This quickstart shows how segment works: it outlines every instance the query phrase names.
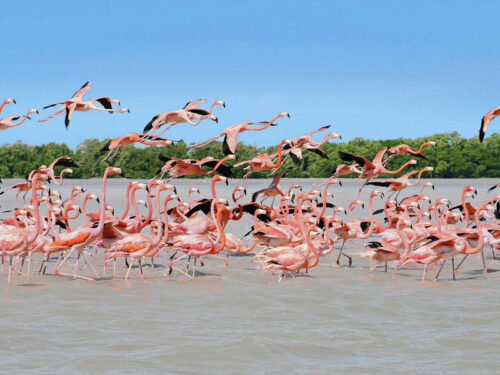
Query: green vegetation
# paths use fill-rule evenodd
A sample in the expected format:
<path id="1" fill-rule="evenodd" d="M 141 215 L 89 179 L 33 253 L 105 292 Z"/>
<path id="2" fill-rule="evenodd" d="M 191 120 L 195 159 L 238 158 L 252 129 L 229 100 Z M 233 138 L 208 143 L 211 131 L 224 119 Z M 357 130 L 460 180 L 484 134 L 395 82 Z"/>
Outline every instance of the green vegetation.
<path id="1" fill-rule="evenodd" d="M 347 143 L 332 142 L 322 146 L 330 158 L 324 159 L 313 153 L 305 151 L 302 165 L 298 167 L 288 160 L 283 164 L 288 170 L 286 177 L 328 177 L 337 165 L 343 163 L 338 156 L 339 150 L 365 156 L 371 159 L 377 151 L 386 146 L 392 146 L 404 143 L 416 148 L 425 141 L 432 140 L 437 143 L 437 147 L 427 146 L 423 151 L 430 161 L 418 158 L 417 169 L 431 164 L 435 169 L 433 173 L 423 177 L 459 178 L 500 177 L 500 135 L 496 133 L 491 135 L 481 144 L 476 137 L 468 139 L 462 137 L 456 132 L 415 139 L 367 140 L 356 138 Z M 0 174 L 1 178 L 25 177 L 29 171 L 43 164 L 47 165 L 57 157 L 65 155 L 70 156 L 82 164 L 80 168 L 74 168 L 73 178 L 101 177 L 106 166 L 111 164 L 123 169 L 123 177 L 134 178 L 150 178 L 156 175 L 163 164 L 158 158 L 159 155 L 200 159 L 208 155 L 218 158 L 222 158 L 221 144 L 216 142 L 197 150 L 187 150 L 183 141 L 175 145 L 162 147 L 147 147 L 125 146 L 121 148 L 118 154 L 111 162 L 102 163 L 105 153 L 100 151 L 102 147 L 108 140 L 89 139 L 78 145 L 75 151 L 64 144 L 51 143 L 39 146 L 30 146 L 22 143 L 6 144 L 0 147 Z M 237 160 L 228 164 L 250 159 L 260 153 L 268 153 L 275 152 L 277 147 L 261 148 L 239 143 L 237 150 Z M 395 169 L 410 158 L 409 153 L 395 157 L 388 166 L 389 169 Z M 232 171 L 237 179 L 246 173 L 241 167 Z M 255 178 L 267 177 L 269 173 L 255 173 L 249 176 Z M 204 176 L 194 176 L 199 179 Z"/>

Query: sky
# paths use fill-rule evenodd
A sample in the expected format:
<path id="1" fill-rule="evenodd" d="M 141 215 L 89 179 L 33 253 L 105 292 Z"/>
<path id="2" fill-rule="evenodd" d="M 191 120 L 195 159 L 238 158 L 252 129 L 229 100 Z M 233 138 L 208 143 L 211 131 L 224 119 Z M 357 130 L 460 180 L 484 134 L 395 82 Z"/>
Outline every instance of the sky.
<path id="1" fill-rule="evenodd" d="M 20 141 L 33 145 L 51 142 L 65 143 L 73 148 L 87 138 L 117 137 L 131 131 L 140 132 L 155 114 L 184 107 L 187 101 L 201 98 L 225 100 L 227 108 L 215 107 L 219 122 L 205 121 L 196 127 L 181 123 L 164 134 L 168 138 L 196 143 L 214 135 L 236 122 L 269 120 L 282 111 L 290 112 L 291 118 L 279 119 L 279 126 L 242 134 L 239 140 L 260 146 L 278 144 L 283 138 L 294 137 L 325 125 L 342 135 L 344 140 L 360 137 L 375 139 L 428 136 L 437 133 L 457 131 L 467 137 L 476 136 L 482 115 L 500 104 L 500 27 L 495 17 L 500 11 L 500 2 L 496 1 L 218 1 L 28 1 L 3 1 L 0 21 L 2 25 L 0 99 L 14 97 L 18 104 L 5 106 L 1 118 L 68 98 L 88 80 L 93 84 L 86 97 L 107 96 L 118 99 L 131 113 L 109 115 L 101 112 L 75 113 L 67 131 L 62 116 L 44 123 L 36 121 L 55 112 L 54 108 L 44 110 L 23 125 L 0 132 L 0 144 Z M 498 124 L 489 125 L 492 133 Z"/>

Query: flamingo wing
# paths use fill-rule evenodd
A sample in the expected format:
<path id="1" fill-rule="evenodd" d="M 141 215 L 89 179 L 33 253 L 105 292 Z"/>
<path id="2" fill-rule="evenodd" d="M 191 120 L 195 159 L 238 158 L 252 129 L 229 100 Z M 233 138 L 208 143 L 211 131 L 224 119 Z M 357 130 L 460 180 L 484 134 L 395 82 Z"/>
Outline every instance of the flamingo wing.
<path id="1" fill-rule="evenodd" d="M 348 153 L 340 151 L 339 150 L 338 154 L 341 160 L 346 161 L 356 161 L 359 165 L 363 167 L 365 166 L 369 167 L 374 168 L 373 164 L 366 158 L 363 156 Z"/>
<path id="2" fill-rule="evenodd" d="M 82 99 L 84 94 L 91 88 L 91 86 L 90 82 L 86 82 L 72 97 L 72 99 Z"/>
<path id="3" fill-rule="evenodd" d="M 198 100 L 187 102 L 183 108 L 183 109 L 188 110 L 195 108 L 202 103 L 207 101 L 207 99 L 198 99 Z"/>
<path id="4" fill-rule="evenodd" d="M 111 101 L 109 97 L 99 97 L 101 98 L 97 98 L 94 100 L 98 102 L 106 109 L 113 109 Z M 108 112 L 111 114 L 114 112 Z"/>

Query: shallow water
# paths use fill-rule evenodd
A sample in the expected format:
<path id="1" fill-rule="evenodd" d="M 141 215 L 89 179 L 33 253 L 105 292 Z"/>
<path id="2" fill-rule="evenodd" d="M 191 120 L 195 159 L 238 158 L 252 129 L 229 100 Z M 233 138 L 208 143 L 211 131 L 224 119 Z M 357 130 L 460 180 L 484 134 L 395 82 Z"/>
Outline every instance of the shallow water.
<path id="1" fill-rule="evenodd" d="M 355 257 L 353 267 L 332 267 L 333 255 L 322 258 L 319 266 L 302 275 L 277 282 L 277 275 L 265 274 L 247 257 L 231 257 L 227 268 L 218 259 L 207 259 L 193 281 L 178 273 L 166 276 L 165 260 L 158 258 L 155 270 L 145 266 L 146 280 L 140 280 L 138 269 L 132 269 L 132 280 L 110 280 L 110 269 L 103 279 L 94 281 L 72 280 L 50 274 L 43 276 L 15 277 L 11 285 L 7 285 L 6 272 L 0 275 L 0 373 L 60 373 L 83 374 L 106 373 L 154 374 L 158 373 L 203 374 L 305 373 L 324 374 L 336 373 L 355 374 L 364 373 L 489 374 L 498 373 L 500 304 L 498 289 L 500 282 L 500 262 L 487 257 L 488 275 L 483 275 L 479 256 L 465 263 L 455 283 L 451 279 L 451 266 L 446 264 L 440 282 L 420 282 L 421 267 L 384 272 L 382 266 L 370 274 L 368 262 L 355 255 L 363 248 L 360 241 L 346 250 Z M 496 181 L 436 180 L 436 191 L 426 190 L 430 197 L 446 197 L 457 203 L 462 185 L 472 184 L 478 188 L 480 201 L 487 198 L 486 189 Z M 332 187 L 335 203 L 345 206 L 356 194 L 360 181 L 343 180 L 344 188 Z M 108 188 L 108 202 L 121 213 L 125 182 L 113 180 Z M 204 180 L 186 180 L 175 183 L 181 196 L 191 185 L 201 186 L 202 195 L 209 194 L 209 183 Z M 230 232 L 241 234 L 248 230 L 249 219 L 227 227 Z M 14 193 L 1 198 L 2 210 L 15 206 Z M 77 181 L 94 193 L 99 191 L 98 181 Z M 234 185 L 231 181 L 229 188 L 217 184 L 217 192 L 227 198 Z M 268 181 L 249 181 L 249 192 L 262 188 Z M 73 181 L 66 181 L 60 191 L 66 197 Z M 312 186 L 320 181 L 303 181 L 303 186 Z M 284 179 L 282 185 L 286 189 L 293 181 Z M 431 280 L 437 270 L 433 268 L 427 276 Z M 40 264 L 38 257 L 31 269 L 36 270 Z M 121 260 L 120 273 L 125 272 Z M 375 200 L 375 209 L 382 206 Z M 361 197 L 366 199 L 368 188 Z"/>

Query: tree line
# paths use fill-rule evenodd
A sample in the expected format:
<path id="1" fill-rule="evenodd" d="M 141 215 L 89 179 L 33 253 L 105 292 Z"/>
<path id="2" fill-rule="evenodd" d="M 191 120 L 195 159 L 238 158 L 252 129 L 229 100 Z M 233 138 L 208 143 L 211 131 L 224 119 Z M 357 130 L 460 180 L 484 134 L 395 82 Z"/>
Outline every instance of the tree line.
<path id="1" fill-rule="evenodd" d="M 418 169 L 431 165 L 435 170 L 423 177 L 448 178 L 465 178 L 500 177 L 500 134 L 494 133 L 481 144 L 476 137 L 463 139 L 458 132 L 436 134 L 432 136 L 413 139 L 400 138 L 388 140 L 366 140 L 358 137 L 346 143 L 334 141 L 321 146 L 329 158 L 325 159 L 305 150 L 302 165 L 297 166 L 289 158 L 282 167 L 287 169 L 286 177 L 306 178 L 311 177 L 329 177 L 337 165 L 343 163 L 338 155 L 338 151 L 359 154 L 371 159 L 379 149 L 400 144 L 407 144 L 417 149 L 424 141 L 433 140 L 437 145 L 425 147 L 423 152 L 429 160 L 418 158 L 418 164 L 411 169 Z M 156 176 L 164 163 L 159 159 L 159 155 L 181 158 L 201 159 L 206 156 L 223 158 L 221 142 L 214 142 L 200 149 L 186 149 L 186 144 L 182 141 L 170 146 L 145 147 L 132 145 L 124 146 L 112 161 L 101 162 L 106 153 L 101 149 L 109 140 L 87 139 L 73 150 L 65 144 L 50 143 L 37 146 L 32 146 L 19 142 L 0 146 L 0 177 L 5 178 L 24 178 L 32 170 L 43 164 L 47 165 L 56 158 L 64 155 L 69 156 L 81 164 L 80 168 L 75 168 L 71 178 L 89 178 L 102 176 L 106 166 L 111 165 L 122 168 L 123 173 L 122 177 L 147 179 Z M 251 159 L 259 153 L 271 153 L 276 151 L 277 147 L 258 147 L 239 143 L 237 149 L 237 159 L 226 164 L 231 165 L 239 161 Z M 395 169 L 413 156 L 405 154 L 396 157 L 389 162 L 388 169 Z M 240 168 L 234 168 L 233 172 L 234 178 L 240 178 L 247 172 Z M 269 176 L 268 172 L 251 173 L 250 178 L 263 178 Z M 205 177 L 198 175 L 191 178 L 200 178 Z M 343 177 L 356 177 L 356 175 L 349 175 Z"/>

